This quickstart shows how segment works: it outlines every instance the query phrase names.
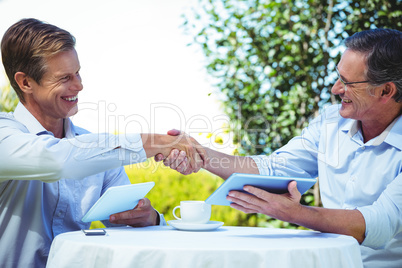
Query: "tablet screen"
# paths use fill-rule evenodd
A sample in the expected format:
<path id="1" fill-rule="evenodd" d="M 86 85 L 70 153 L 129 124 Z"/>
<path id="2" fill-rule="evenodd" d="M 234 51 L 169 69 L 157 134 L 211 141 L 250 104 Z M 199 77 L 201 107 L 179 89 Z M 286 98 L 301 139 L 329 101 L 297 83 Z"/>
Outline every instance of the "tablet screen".
<path id="1" fill-rule="evenodd" d="M 154 182 L 145 182 L 147 183 L 142 183 L 119 186 L 112 187 L 108 188 L 104 194 L 100 198 L 91 208 L 82 219 L 83 222 L 88 222 L 100 220 L 108 220 L 110 215 L 132 209 L 137 205 L 140 199 L 144 198 L 147 193 L 152 189 L 155 184 Z"/>
<path id="2" fill-rule="evenodd" d="M 235 190 L 244 192 L 242 188 L 246 185 L 250 185 L 267 191 L 273 193 L 279 194 L 288 192 L 287 188 L 290 181 L 297 181 L 297 188 L 302 195 L 316 183 L 316 179 L 310 178 L 283 177 L 277 176 L 270 176 L 264 175 L 250 174 L 234 173 L 214 192 L 205 200 L 206 203 L 215 205 L 219 205 L 230 206 L 231 202 L 226 199 L 226 197 L 231 190 Z"/>

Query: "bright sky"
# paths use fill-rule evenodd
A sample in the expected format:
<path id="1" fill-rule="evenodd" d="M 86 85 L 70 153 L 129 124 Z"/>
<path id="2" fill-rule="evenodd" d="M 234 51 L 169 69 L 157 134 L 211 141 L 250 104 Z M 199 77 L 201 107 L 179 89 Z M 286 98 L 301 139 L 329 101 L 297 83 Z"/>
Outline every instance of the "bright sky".
<path id="1" fill-rule="evenodd" d="M 22 18 L 33 17 L 54 24 L 71 32 L 77 39 L 76 47 L 80 60 L 84 89 L 79 95 L 79 113 L 72 118 L 75 124 L 94 132 L 150 132 L 163 133 L 172 128 L 184 130 L 205 145 L 204 135 L 200 136 L 199 132 L 220 134 L 223 123 L 228 123 L 228 119 L 222 112 L 214 90 L 203 66 L 203 55 L 197 46 L 187 46 L 192 37 L 185 35 L 180 27 L 183 12 L 188 11 L 194 0 L 117 0 L 113 1 L 95 0 L 0 0 L 0 35 L 2 36 L 8 27 Z M 0 84 L 5 83 L 4 77 L 0 74 Z"/>

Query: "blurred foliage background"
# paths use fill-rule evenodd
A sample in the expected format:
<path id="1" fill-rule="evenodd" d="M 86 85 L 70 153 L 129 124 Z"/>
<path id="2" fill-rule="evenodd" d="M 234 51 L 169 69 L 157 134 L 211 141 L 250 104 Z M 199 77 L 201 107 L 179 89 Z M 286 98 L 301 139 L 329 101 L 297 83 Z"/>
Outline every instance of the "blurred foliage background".
<path id="1" fill-rule="evenodd" d="M 199 0 L 192 13 L 183 15 L 184 20 L 183 29 L 194 38 L 191 44 L 199 47 L 205 56 L 205 67 L 213 79 L 217 94 L 221 99 L 226 113 L 230 118 L 231 123 L 228 127 L 233 136 L 236 147 L 234 154 L 243 155 L 269 154 L 284 145 L 293 137 L 300 134 L 302 129 L 313 117 L 317 116 L 321 107 L 338 101 L 330 92 L 337 78 L 335 68 L 343 51 L 342 43 L 344 39 L 359 31 L 376 28 L 390 28 L 402 30 L 402 0 L 396 0 L 348 0 L 344 1 L 330 0 L 247 0 L 243 1 L 233 0 Z M 321 205 L 317 183 L 314 190 L 303 196 L 302 203 L 307 204 Z M 274 219 L 266 217 L 267 223 L 283 225 Z"/>
<path id="2" fill-rule="evenodd" d="M 184 19 L 183 27 L 186 33 L 193 37 L 192 45 L 199 47 L 205 56 L 205 66 L 215 83 L 216 93 L 222 100 L 226 113 L 231 119 L 230 131 L 234 133 L 234 142 L 237 146 L 236 153 L 242 155 L 270 153 L 287 143 L 294 135 L 299 135 L 310 119 L 316 116 L 321 106 L 337 100 L 329 93 L 336 78 L 335 68 L 342 52 L 342 40 L 356 32 L 373 28 L 391 28 L 402 30 L 402 0 L 337 1 L 333 0 L 247 0 L 243 1 L 233 0 L 199 0 L 192 13 L 182 15 Z"/>
<path id="3" fill-rule="evenodd" d="M 138 183 L 152 181 L 156 182 L 154 188 L 148 193 L 146 197 L 151 200 L 153 207 L 163 214 L 167 222 L 175 219 L 172 213 L 174 207 L 180 205 L 180 201 L 185 200 L 204 200 L 223 183 L 222 179 L 204 170 L 197 173 L 185 176 L 151 159 L 147 161 L 136 165 L 126 166 L 126 171 L 132 183 Z M 269 227 L 292 228 L 301 228 L 285 222 L 279 221 L 266 221 L 265 215 L 250 214 L 246 214 L 226 206 L 220 206 L 212 205 L 211 220 L 218 221 L 222 221 L 228 226 L 250 226 Z M 102 228 L 103 224 L 100 222 L 93 222 L 91 228 Z"/>
<path id="4" fill-rule="evenodd" d="M 393 28 L 402 31 L 402 0 L 396 0 L 292 0 L 200 0 L 191 13 L 183 14 L 183 31 L 194 38 L 190 45 L 198 46 L 205 56 L 205 67 L 208 71 L 216 89 L 215 93 L 223 103 L 226 114 L 230 117 L 231 123 L 228 130 L 233 134 L 236 149 L 233 154 L 243 155 L 268 154 L 285 144 L 295 135 L 299 135 L 310 119 L 316 116 L 323 106 L 338 101 L 329 93 L 336 78 L 335 67 L 343 50 L 342 41 L 347 37 L 358 31 L 375 28 Z M 133 183 L 155 181 L 156 185 L 147 197 L 151 200 L 155 208 L 165 215 L 167 220 L 173 219 L 170 211 L 182 200 L 204 200 L 221 184 L 222 180 L 204 171 L 188 176 L 183 176 L 150 160 L 142 164 L 126 167 L 127 173 Z M 276 227 L 299 228 L 261 215 L 246 215 L 228 207 L 214 206 L 212 220 L 224 221 L 226 225 L 269 226 Z M 11 111 L 18 101 L 10 86 L 1 87 L 0 111 Z M 310 205 L 320 205 L 317 185 L 309 193 L 303 196 L 302 203 Z"/>
<path id="5" fill-rule="evenodd" d="M 222 179 L 208 172 L 203 170 L 198 173 L 185 176 L 167 167 L 160 163 L 156 163 L 152 160 L 148 160 L 147 162 L 126 167 L 126 171 L 132 183 L 155 181 L 155 186 L 147 196 L 151 201 L 154 207 L 159 211 L 164 214 L 166 220 L 175 220 L 172 211 L 174 207 L 180 205 L 180 200 L 204 200 L 222 183 Z M 224 221 L 226 225 L 248 225 L 257 226 L 258 223 L 256 218 L 250 220 L 250 216 L 225 206 L 213 206 L 211 220 Z"/>
<path id="6" fill-rule="evenodd" d="M 0 88 L 0 112 L 9 112 L 13 111 L 16 106 L 17 105 L 19 100 L 18 99 L 17 95 L 10 85 L 11 84 L 9 84 Z"/>

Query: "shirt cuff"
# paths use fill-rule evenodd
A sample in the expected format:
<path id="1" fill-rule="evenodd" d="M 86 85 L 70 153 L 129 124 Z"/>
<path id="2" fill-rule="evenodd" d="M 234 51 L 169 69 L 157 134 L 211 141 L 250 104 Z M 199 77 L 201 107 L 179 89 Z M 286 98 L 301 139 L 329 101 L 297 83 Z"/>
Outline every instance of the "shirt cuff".
<path id="1" fill-rule="evenodd" d="M 114 135 L 106 133 L 100 133 L 98 134 L 91 134 L 78 136 L 70 141 L 75 148 L 83 149 L 78 156 L 77 160 L 88 160 L 95 157 L 108 158 L 119 161 L 119 164 L 128 165 L 143 162 L 147 159 L 145 149 L 144 151 L 142 139 L 140 134 L 126 134 Z"/>
<path id="2" fill-rule="evenodd" d="M 381 218 L 375 210 L 369 206 L 364 206 L 366 207 L 361 207 L 355 208 L 361 212 L 364 218 L 366 227 L 365 234 L 365 238 L 361 245 L 375 249 L 380 249 L 384 248 L 389 238 L 389 234 L 387 234 L 387 230 L 391 229 L 387 225 L 385 219 L 381 219 Z"/>
<path id="3" fill-rule="evenodd" d="M 157 211 L 157 212 L 159 215 L 160 220 L 159 225 L 160 226 L 166 226 L 167 224 L 163 214 L 162 214 Z"/>
<path id="4" fill-rule="evenodd" d="M 270 174 L 269 174 L 269 170 L 270 169 L 266 168 L 267 163 L 266 165 L 267 158 L 266 160 L 267 157 L 262 155 L 256 155 L 252 156 L 247 156 L 251 158 L 255 161 L 255 162 L 259 171 L 260 176 L 261 175 L 272 175 Z"/>
<path id="5" fill-rule="evenodd" d="M 120 140 L 120 146 L 121 148 L 119 152 L 119 156 L 122 161 L 123 161 L 123 165 L 129 165 L 143 162 L 147 160 L 145 149 L 143 148 L 143 144 L 142 139 L 140 134 L 122 134 L 124 135 L 119 135 L 118 139 Z"/>

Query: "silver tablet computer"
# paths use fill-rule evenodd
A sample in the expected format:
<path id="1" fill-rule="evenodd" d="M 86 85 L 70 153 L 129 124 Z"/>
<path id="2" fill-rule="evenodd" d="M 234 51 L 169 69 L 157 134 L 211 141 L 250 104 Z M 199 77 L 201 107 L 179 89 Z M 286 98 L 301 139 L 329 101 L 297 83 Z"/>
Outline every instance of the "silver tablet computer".
<path id="1" fill-rule="evenodd" d="M 205 200 L 206 203 L 216 205 L 220 205 L 229 206 L 231 202 L 226 199 L 226 198 L 230 190 L 235 190 L 244 192 L 242 188 L 246 185 L 254 186 L 272 193 L 277 193 L 277 194 L 289 192 L 287 191 L 288 185 L 291 181 L 297 181 L 297 188 L 302 195 L 316 183 L 316 179 L 310 178 L 283 177 L 275 176 L 271 176 L 251 174 L 234 173 L 216 190 Z"/>
<path id="2" fill-rule="evenodd" d="M 140 199 L 144 198 L 147 193 L 152 189 L 155 184 L 154 182 L 145 182 L 147 183 L 142 183 L 127 185 L 111 187 L 108 189 L 106 191 L 91 208 L 82 219 L 83 222 L 88 222 L 100 220 L 108 220 L 110 215 L 132 209 L 137 205 Z"/>

